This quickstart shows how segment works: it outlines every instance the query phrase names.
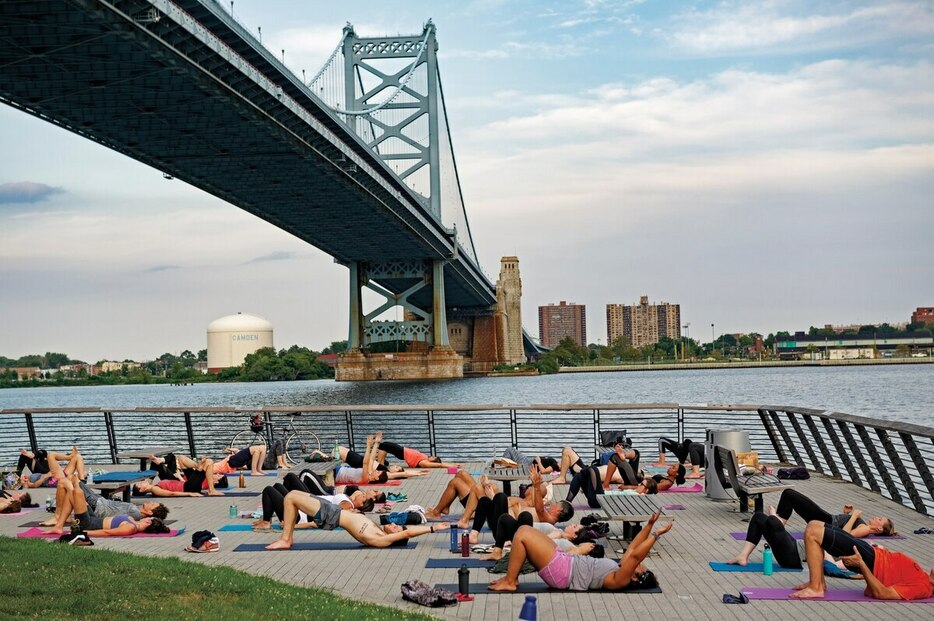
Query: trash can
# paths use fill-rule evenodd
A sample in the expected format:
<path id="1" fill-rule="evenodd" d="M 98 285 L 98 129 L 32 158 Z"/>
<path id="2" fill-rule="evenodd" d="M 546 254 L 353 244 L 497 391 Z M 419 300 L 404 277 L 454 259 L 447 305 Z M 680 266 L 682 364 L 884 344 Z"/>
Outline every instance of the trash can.
<path id="1" fill-rule="evenodd" d="M 705 490 L 708 497 L 715 500 L 735 500 L 732 490 L 724 489 L 714 468 L 714 460 L 713 445 L 721 446 L 732 449 L 737 453 L 751 451 L 749 432 L 741 429 L 706 429 L 705 456 L 706 461 L 705 476 Z"/>

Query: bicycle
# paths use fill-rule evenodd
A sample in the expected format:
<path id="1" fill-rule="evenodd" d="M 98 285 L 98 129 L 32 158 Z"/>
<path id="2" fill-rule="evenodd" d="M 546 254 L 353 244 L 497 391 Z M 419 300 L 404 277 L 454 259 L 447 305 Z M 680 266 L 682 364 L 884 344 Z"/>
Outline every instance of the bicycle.
<path id="1" fill-rule="evenodd" d="M 292 414 L 287 423 L 272 427 L 274 439 L 276 432 L 281 432 L 281 436 L 285 440 L 284 451 L 287 460 L 293 465 L 302 462 L 304 457 L 321 448 L 319 437 L 314 433 L 306 430 L 297 429 L 294 424 L 294 418 L 302 414 L 297 412 Z M 231 441 L 231 448 L 242 448 L 257 445 L 263 445 L 269 450 L 270 444 L 263 432 L 265 425 L 261 416 L 257 414 L 250 418 L 250 428 L 236 433 Z"/>

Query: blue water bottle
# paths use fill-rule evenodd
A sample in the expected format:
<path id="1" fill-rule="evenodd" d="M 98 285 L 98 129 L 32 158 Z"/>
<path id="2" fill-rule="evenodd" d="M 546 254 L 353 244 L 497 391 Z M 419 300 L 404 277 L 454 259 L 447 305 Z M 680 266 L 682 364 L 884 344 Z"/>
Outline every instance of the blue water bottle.
<path id="1" fill-rule="evenodd" d="M 537 601 L 535 596 L 527 595 L 524 603 L 521 609 L 519 617 L 519 621 L 536 621 L 537 617 Z"/>
<path id="2" fill-rule="evenodd" d="M 769 576 L 773 575 L 773 552 L 770 547 L 769 544 L 765 544 L 763 554 L 763 571 L 764 575 Z"/>
<path id="3" fill-rule="evenodd" d="M 458 528 L 456 524 L 451 526 L 450 531 L 450 551 L 455 553 L 459 551 Z"/>

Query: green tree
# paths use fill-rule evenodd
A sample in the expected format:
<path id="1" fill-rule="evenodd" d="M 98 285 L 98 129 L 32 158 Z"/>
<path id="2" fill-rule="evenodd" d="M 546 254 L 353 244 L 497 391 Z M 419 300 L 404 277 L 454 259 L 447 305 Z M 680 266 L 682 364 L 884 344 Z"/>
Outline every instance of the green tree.
<path id="1" fill-rule="evenodd" d="M 345 353 L 348 348 L 348 340 L 343 340 L 341 341 L 337 341 L 331 342 L 331 344 L 323 349 L 322 354 L 336 354 Z"/>
<path id="2" fill-rule="evenodd" d="M 207 349 L 202 349 L 198 351 L 197 358 L 198 361 L 205 362 L 207 361 Z"/>

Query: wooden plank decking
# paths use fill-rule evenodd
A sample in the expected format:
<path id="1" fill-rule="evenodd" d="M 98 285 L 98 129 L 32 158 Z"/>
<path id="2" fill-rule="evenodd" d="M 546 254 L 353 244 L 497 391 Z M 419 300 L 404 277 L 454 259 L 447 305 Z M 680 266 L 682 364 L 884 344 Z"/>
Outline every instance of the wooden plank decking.
<path id="1" fill-rule="evenodd" d="M 653 618 L 730 621 L 750 618 L 847 620 L 872 618 L 879 621 L 933 618 L 934 604 L 873 604 L 755 601 L 745 606 L 721 604 L 722 593 L 737 593 L 742 586 L 791 586 L 803 581 L 803 573 L 779 573 L 769 577 L 752 573 L 715 573 L 706 565 L 708 560 L 726 560 L 741 547 L 728 533 L 745 530 L 744 516 L 735 511 L 736 503 L 715 503 L 700 494 L 659 494 L 658 503 L 685 505 L 684 511 L 671 511 L 676 524 L 646 563 L 658 574 L 664 593 L 655 595 L 591 593 L 546 593 L 538 596 L 539 618 L 580 620 Z M 277 535 L 246 532 L 217 532 L 223 524 L 250 522 L 228 518 L 228 506 L 235 503 L 242 510 L 255 509 L 259 503 L 259 494 L 254 498 L 165 498 L 177 527 L 186 526 L 187 532 L 178 538 L 96 539 L 97 547 L 149 555 L 178 557 L 187 561 L 228 566 L 297 585 L 329 588 L 352 598 L 428 612 L 450 619 L 516 619 L 525 597 L 521 595 L 484 595 L 481 588 L 491 577 L 483 568 L 470 570 L 476 601 L 445 609 L 429 610 L 402 601 L 398 588 L 404 580 L 416 578 L 432 583 L 457 583 L 456 569 L 424 569 L 427 558 L 447 558 L 448 532 L 420 537 L 413 549 L 298 552 L 231 552 L 238 543 L 272 541 Z M 848 501 L 868 515 L 888 515 L 894 519 L 897 529 L 908 539 L 884 541 L 885 546 L 912 554 L 924 567 L 934 567 L 934 535 L 914 535 L 910 532 L 922 526 L 934 527 L 934 520 L 851 484 L 816 476 L 810 481 L 796 482 L 796 488 L 819 501 L 828 510 L 837 511 Z M 407 493 L 410 503 L 432 506 L 451 475 L 440 469 L 423 478 L 409 479 L 400 486 L 382 489 Z M 193 531 L 211 529 L 220 536 L 221 552 L 198 556 L 183 552 Z M 23 523 L 46 517 L 41 508 L 22 516 L 0 516 L 0 535 L 13 537 Z M 296 540 L 347 541 L 347 533 L 297 531 Z M 246 489 L 257 492 L 277 479 L 272 477 L 246 477 Z M 829 579 L 831 588 L 859 588 L 860 583 Z M 41 504 L 49 490 L 37 488 L 32 496 Z M 804 524 L 794 516 L 788 528 L 801 531 Z M 766 504 L 777 503 L 777 494 L 767 494 Z M 555 495 L 560 498 L 567 488 L 559 486 Z M 522 580 L 538 581 L 533 573 Z M 480 464 L 471 464 L 472 471 L 480 469 Z M 575 521 L 588 512 L 578 512 Z M 584 503 L 582 495 L 575 502 Z"/>

